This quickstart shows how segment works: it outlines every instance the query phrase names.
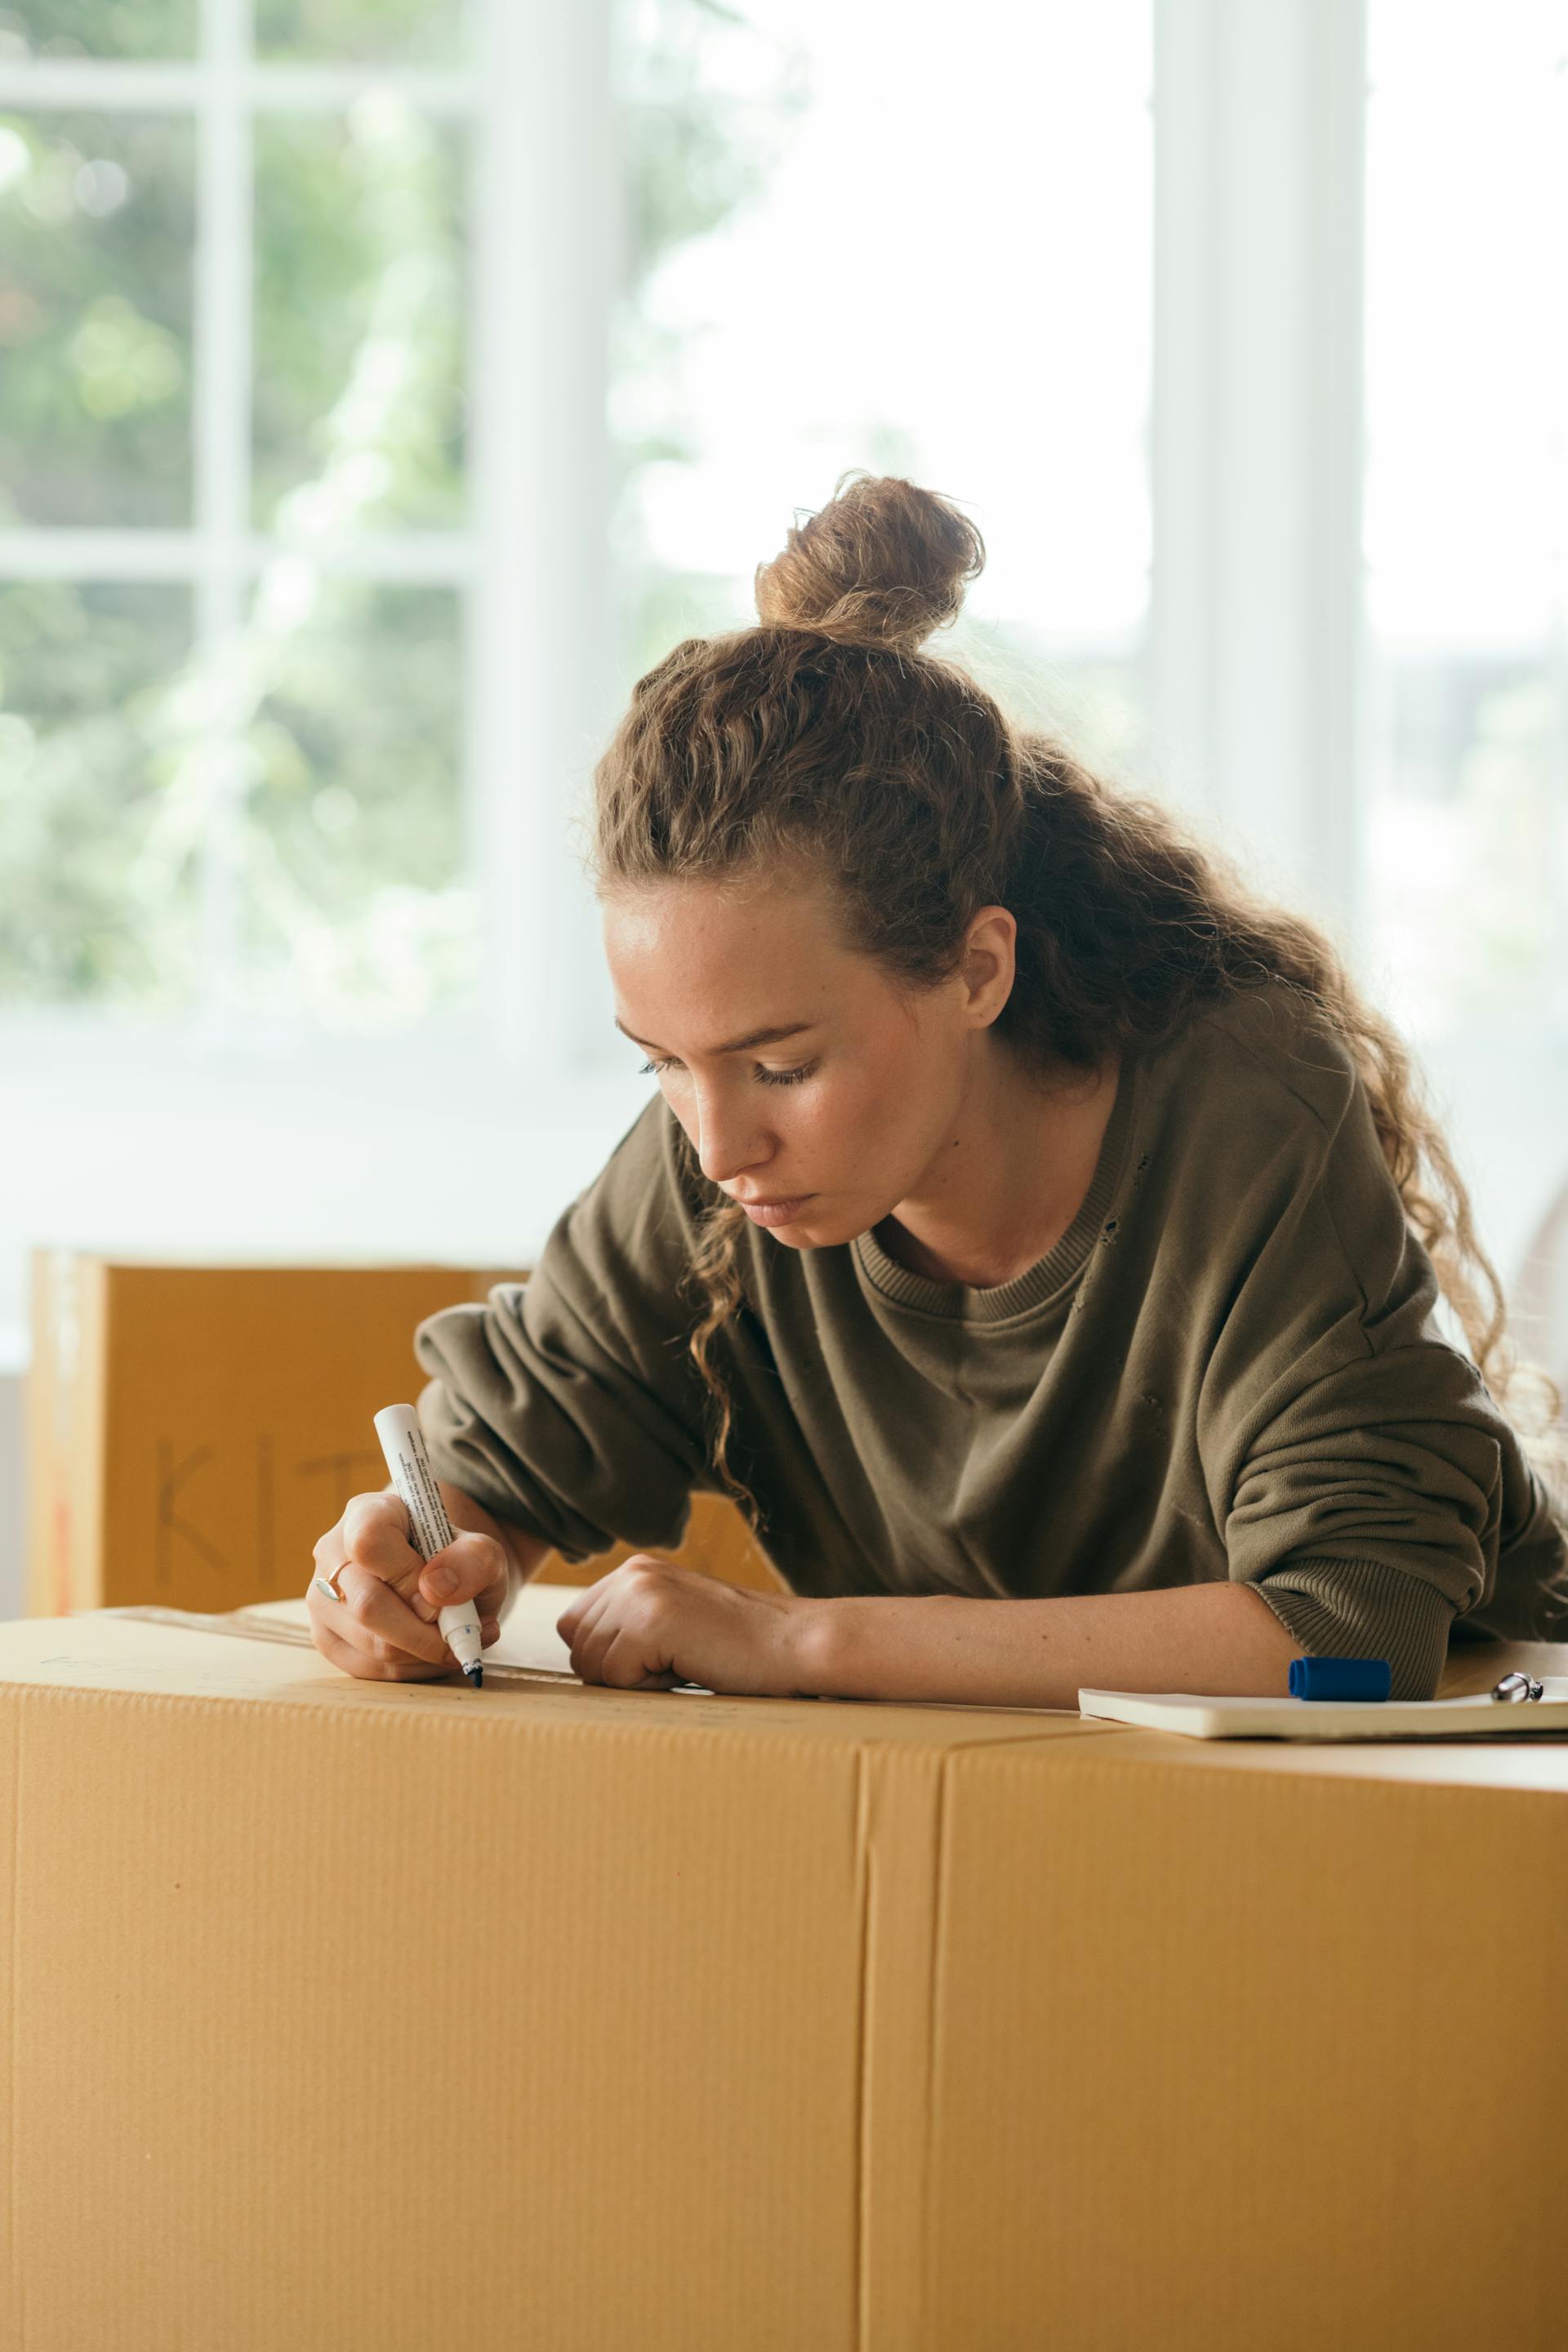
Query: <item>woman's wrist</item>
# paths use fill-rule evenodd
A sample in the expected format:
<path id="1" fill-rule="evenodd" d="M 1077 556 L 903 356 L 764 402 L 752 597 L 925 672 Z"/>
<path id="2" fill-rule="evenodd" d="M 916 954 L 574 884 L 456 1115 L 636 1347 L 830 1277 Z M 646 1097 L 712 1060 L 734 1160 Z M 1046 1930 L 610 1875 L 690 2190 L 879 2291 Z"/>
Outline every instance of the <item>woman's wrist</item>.
<path id="1" fill-rule="evenodd" d="M 797 1636 L 801 1689 L 819 1696 L 897 1701 L 963 1700 L 989 1695 L 962 1687 L 973 1675 L 961 1634 L 966 1619 L 971 1633 L 1000 1627 L 1002 1621 L 975 1615 L 997 1606 L 987 1601 L 950 1595 L 921 1596 L 872 1594 L 808 1600 Z"/>
<path id="2" fill-rule="evenodd" d="M 842 1695 L 837 1687 L 840 1668 L 842 1621 L 840 1613 L 847 1605 L 842 1600 L 796 1596 L 790 1612 L 789 1643 L 792 1679 L 798 1693 L 807 1696 L 830 1696 Z"/>
<path id="3" fill-rule="evenodd" d="M 800 1692 L 824 1697 L 862 1698 L 884 1696 L 877 1687 L 877 1633 L 883 1628 L 894 1634 L 888 1612 L 897 1607 L 896 1596 L 859 1595 L 826 1598 L 810 1597 L 801 1601 L 794 1635 L 794 1652 Z"/>

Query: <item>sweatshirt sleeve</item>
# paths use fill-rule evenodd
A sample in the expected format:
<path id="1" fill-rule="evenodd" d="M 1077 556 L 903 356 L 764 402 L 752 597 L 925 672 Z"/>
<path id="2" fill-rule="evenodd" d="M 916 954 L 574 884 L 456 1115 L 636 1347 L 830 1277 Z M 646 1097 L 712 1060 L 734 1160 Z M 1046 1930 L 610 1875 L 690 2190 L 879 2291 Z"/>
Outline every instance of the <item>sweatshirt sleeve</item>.
<path id="1" fill-rule="evenodd" d="M 1431 1698 L 1443 1668 L 1451 1624 L 1493 1594 L 1510 1521 L 1529 1517 L 1536 1495 L 1517 1440 L 1468 1359 L 1442 1338 L 1434 1318 L 1439 1293 L 1429 1257 L 1411 1232 L 1377 1140 L 1364 1088 L 1344 1057 L 1337 1117 L 1320 1098 L 1275 1131 L 1237 1204 L 1237 1260 L 1200 1389 L 1197 1436 L 1216 1525 L 1224 1531 L 1230 1578 L 1249 1582 L 1308 1653 L 1387 1657 L 1394 1698 Z"/>
<path id="2" fill-rule="evenodd" d="M 430 1378 L 416 1402 L 435 1474 L 576 1561 L 623 1542 L 669 1548 L 684 1534 L 692 1487 L 712 1484 L 705 1440 L 705 1393 L 686 1344 L 698 1308 L 683 1288 L 701 1205 L 689 1192 L 677 1129 L 662 1099 L 656 1098 L 623 1140 L 599 1176 L 557 1223 L 528 1282 L 496 1285 L 484 1304 L 466 1301 L 427 1318 L 415 1330 L 415 1355 Z"/>

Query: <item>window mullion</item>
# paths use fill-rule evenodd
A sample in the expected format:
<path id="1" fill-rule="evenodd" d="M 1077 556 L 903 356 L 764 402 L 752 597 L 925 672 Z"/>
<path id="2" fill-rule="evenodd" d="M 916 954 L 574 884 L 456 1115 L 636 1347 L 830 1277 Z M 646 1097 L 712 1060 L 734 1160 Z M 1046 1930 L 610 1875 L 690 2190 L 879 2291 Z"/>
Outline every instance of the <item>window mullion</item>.
<path id="1" fill-rule="evenodd" d="M 1156 0 L 1156 309 L 1152 457 L 1155 522 L 1152 677 L 1154 725 L 1173 771 L 1226 846 L 1255 860 L 1258 880 L 1354 940 L 1355 795 L 1364 756 L 1361 648 L 1362 239 L 1366 0 Z"/>
<path id="2" fill-rule="evenodd" d="M 202 731 L 186 751 L 206 812 L 201 837 L 200 1036 L 212 1043 L 226 1028 L 237 955 L 245 781 L 244 738 L 249 717 L 247 672 L 243 656 L 249 487 L 253 125 L 245 90 L 249 45 L 249 0 L 204 0 L 204 73 L 197 124 L 197 229 L 195 262 L 195 499 L 198 556 L 195 652 L 204 684 Z"/>
<path id="3" fill-rule="evenodd" d="M 558 1077 L 584 1040 L 584 1006 L 599 980 L 589 903 L 567 828 L 608 716 L 607 315 L 614 290 L 614 146 L 609 77 L 612 0 L 489 0 L 478 23 L 487 100 L 477 141 L 470 509 L 476 519 L 476 593 L 470 597 L 472 717 L 468 760 L 472 856 L 486 941 L 481 987 L 491 1048 L 500 1067 Z"/>

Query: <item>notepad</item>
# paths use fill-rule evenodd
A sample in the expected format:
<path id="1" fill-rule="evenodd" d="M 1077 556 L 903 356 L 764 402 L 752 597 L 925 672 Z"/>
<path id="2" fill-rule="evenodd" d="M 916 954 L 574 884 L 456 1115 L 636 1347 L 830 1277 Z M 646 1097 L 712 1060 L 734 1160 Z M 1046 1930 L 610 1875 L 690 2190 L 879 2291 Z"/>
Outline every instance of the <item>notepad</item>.
<path id="1" fill-rule="evenodd" d="M 1078 1693 L 1080 1715 L 1204 1738 L 1245 1738 L 1340 1741 L 1434 1738 L 1514 1736 L 1547 1732 L 1568 1733 L 1568 1678 L 1544 1678 L 1544 1696 L 1540 1701 L 1498 1702 L 1484 1694 L 1419 1702 L 1312 1701 L 1291 1697 L 1202 1696 L 1181 1693 L 1131 1693 L 1084 1688 Z"/>

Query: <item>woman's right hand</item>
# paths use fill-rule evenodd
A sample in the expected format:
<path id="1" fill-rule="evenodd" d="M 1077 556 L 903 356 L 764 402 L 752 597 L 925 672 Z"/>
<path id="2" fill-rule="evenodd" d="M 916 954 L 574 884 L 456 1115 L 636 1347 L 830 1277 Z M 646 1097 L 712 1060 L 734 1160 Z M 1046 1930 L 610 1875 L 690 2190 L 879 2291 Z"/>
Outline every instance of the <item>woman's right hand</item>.
<path id="1" fill-rule="evenodd" d="M 363 1679 L 427 1680 L 460 1672 L 436 1622 L 438 1612 L 417 1589 L 426 1565 L 410 1541 L 407 1511 L 395 1493 L 384 1492 L 353 1496 L 339 1521 L 312 1548 L 319 1575 L 334 1580 L 344 1599 L 335 1601 L 313 1578 L 306 1598 L 314 1643 L 322 1655 L 344 1672 Z M 444 1607 L 474 1598 L 486 1648 L 500 1637 L 500 1615 L 510 1590 L 510 1562 L 500 1540 L 477 1531 L 461 1531 L 436 1559 L 457 1573 L 458 1586 Z"/>

